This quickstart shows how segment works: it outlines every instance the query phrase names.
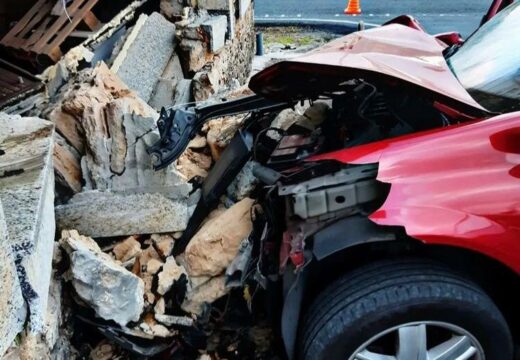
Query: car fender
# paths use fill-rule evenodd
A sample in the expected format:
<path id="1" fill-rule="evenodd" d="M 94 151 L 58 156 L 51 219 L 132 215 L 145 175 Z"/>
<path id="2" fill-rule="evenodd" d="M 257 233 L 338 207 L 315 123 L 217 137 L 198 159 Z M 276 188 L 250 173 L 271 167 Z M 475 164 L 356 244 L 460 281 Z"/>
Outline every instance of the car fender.
<path id="1" fill-rule="evenodd" d="M 333 160 L 353 164 L 379 163 L 377 181 L 390 184 L 389 194 L 382 206 L 368 217 L 378 225 L 403 227 L 408 235 L 429 244 L 440 244 L 465 248 L 484 254 L 501 262 L 520 274 L 520 191 L 520 111 L 481 121 L 398 137 L 313 157 L 308 161 Z"/>
<path id="2" fill-rule="evenodd" d="M 407 235 L 426 244 L 436 244 L 468 249 L 497 260 L 514 271 L 520 273 L 520 190 L 520 112 L 499 116 L 486 120 L 422 132 L 341 150 L 312 157 L 308 161 L 334 160 L 347 164 L 362 164 L 379 163 L 377 181 L 390 184 L 389 193 L 382 206 L 368 217 L 357 216 L 341 219 L 314 234 L 311 251 L 306 257 L 308 261 L 292 284 L 284 299 L 284 308 L 282 314 L 282 333 L 287 353 L 290 359 L 294 357 L 300 311 L 308 276 L 312 263 L 323 260 L 335 253 L 363 243 L 395 240 L 395 227 L 403 228 Z"/>

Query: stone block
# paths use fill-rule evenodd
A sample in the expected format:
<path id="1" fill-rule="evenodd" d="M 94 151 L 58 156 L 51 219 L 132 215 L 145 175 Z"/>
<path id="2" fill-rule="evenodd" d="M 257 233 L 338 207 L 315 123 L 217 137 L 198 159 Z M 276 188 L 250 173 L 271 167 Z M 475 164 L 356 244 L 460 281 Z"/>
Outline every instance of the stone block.
<path id="1" fill-rule="evenodd" d="M 227 39 L 232 40 L 236 39 L 235 38 L 235 34 L 237 30 L 237 23 L 235 15 L 235 8 L 233 3 L 231 3 L 230 6 L 230 11 L 226 15 L 228 18 L 229 25 L 227 35 Z"/>
<path id="2" fill-rule="evenodd" d="M 253 161 L 249 161 L 241 170 L 234 180 L 229 186 L 227 190 L 227 194 L 230 199 L 236 202 L 248 197 L 258 184 L 258 180 L 255 176 L 253 172 L 254 168 L 259 164 Z"/>
<path id="3" fill-rule="evenodd" d="M 171 20 L 174 20 L 179 18 L 182 17 L 184 7 L 186 6 L 184 0 L 161 0 L 160 2 L 160 6 L 161 14 L 165 16 L 167 18 Z"/>
<path id="4" fill-rule="evenodd" d="M 128 36 L 121 50 L 115 59 L 111 69 L 132 89 L 136 91 L 142 99 L 148 102 L 151 97 L 157 81 L 161 76 L 174 50 L 175 30 L 175 25 L 167 20 L 158 13 L 153 13 L 149 16 L 142 14 L 137 21 L 134 27 Z"/>
<path id="5" fill-rule="evenodd" d="M 208 53 L 207 44 L 199 40 L 194 40 L 185 38 L 180 42 L 180 47 L 183 58 L 189 72 L 193 73 L 197 72 L 203 68 L 210 59 Z"/>
<path id="6" fill-rule="evenodd" d="M 113 249 L 113 253 L 116 260 L 124 263 L 132 259 L 141 254 L 141 244 L 135 236 L 131 236 L 126 239 L 116 244 Z"/>
<path id="7" fill-rule="evenodd" d="M 1 201 L 0 202 L 0 257 L 3 259 L 0 263 L 0 287 L 2 290 L 0 294 L 0 357 L 2 357 L 15 338 L 18 333 L 22 331 L 26 315 L 26 310 L 19 283 L 7 231 L 7 227 Z"/>
<path id="8" fill-rule="evenodd" d="M 175 92 L 177 85 L 176 81 L 172 79 L 160 78 L 157 83 L 153 94 L 149 103 L 153 108 L 159 110 L 163 107 L 167 108 L 173 105 L 174 103 Z"/>
<path id="9" fill-rule="evenodd" d="M 156 130 L 149 131 L 154 127 L 155 123 L 153 118 L 139 116 L 133 113 L 127 108 L 118 104 L 122 100 L 117 100 L 107 106 L 106 113 L 113 120 L 108 124 L 111 136 L 111 152 L 107 162 L 110 166 L 111 178 L 111 189 L 128 192 L 158 192 L 170 198 L 186 198 L 192 186 L 184 181 L 174 167 L 169 167 L 159 171 L 154 171 L 147 148 L 157 141 L 159 136 Z"/>
<path id="10" fill-rule="evenodd" d="M 170 290 L 174 283 L 180 279 L 182 275 L 186 275 L 186 271 L 182 266 L 178 265 L 176 261 L 173 256 L 169 256 L 164 264 L 161 271 L 158 276 L 158 282 L 157 291 L 160 295 L 164 295 Z"/>
<path id="11" fill-rule="evenodd" d="M 182 79 L 177 85 L 175 93 L 174 104 L 187 104 L 191 102 L 192 102 L 192 80 L 190 79 Z"/>
<path id="12" fill-rule="evenodd" d="M 120 236 L 136 234 L 148 234 L 183 231 L 186 227 L 188 216 L 187 200 L 173 200 L 158 193 L 120 193 L 93 191 L 85 191 L 75 195 L 67 204 L 56 206 L 56 221 L 59 229 L 77 229 L 80 233 L 93 237 L 103 237 Z"/>
<path id="13" fill-rule="evenodd" d="M 62 293 L 62 287 L 61 276 L 57 276 L 55 272 L 51 278 L 51 279 L 46 317 L 45 329 L 43 339 L 39 340 L 44 342 L 47 349 L 54 350 L 59 340 L 63 335 L 62 331 L 65 331 L 63 324 Z"/>
<path id="14" fill-rule="evenodd" d="M 189 276 L 216 276 L 224 272 L 227 267 L 237 255 L 242 240 L 248 236 L 252 230 L 251 216 L 250 211 L 254 201 L 249 198 L 245 198 L 228 209 L 205 222 L 199 230 L 193 237 L 187 247 L 185 253 L 186 270 Z"/>
<path id="15" fill-rule="evenodd" d="M 59 62 L 53 68 L 55 71 L 52 77 L 51 77 L 46 85 L 47 93 L 50 98 L 54 97 L 59 90 L 68 79 L 69 77 L 69 71 L 66 66 L 65 62 Z"/>
<path id="16" fill-rule="evenodd" d="M 251 71 L 255 48 L 255 36 L 252 5 L 247 11 L 244 18 L 234 23 L 235 16 L 230 16 L 229 30 L 228 35 L 232 40 L 227 42 L 227 45 L 193 77 L 193 93 L 195 101 L 202 101 L 224 90 L 222 84 L 230 84 L 236 79 L 240 84 L 244 84 L 247 80 Z"/>
<path id="17" fill-rule="evenodd" d="M 86 69 L 79 73 L 74 83 L 65 93 L 59 107 L 61 112 L 69 114 L 69 120 L 80 125 L 83 144 L 89 151 L 82 157 L 80 165 L 85 189 L 89 190 L 94 189 L 106 191 L 147 192 L 160 192 L 170 197 L 174 194 L 186 197 L 191 187 L 183 181 L 173 166 L 155 172 L 147 148 L 160 138 L 154 123 L 159 114 L 132 91 L 111 71 L 101 62 L 94 69 Z"/>
<path id="18" fill-rule="evenodd" d="M 60 134 L 80 153 L 84 153 L 84 134 L 80 122 L 76 120 L 73 116 L 64 112 L 60 109 L 56 109 L 50 113 L 49 118 L 55 125 L 56 131 Z"/>
<path id="19" fill-rule="evenodd" d="M 24 299 L 30 311 L 29 315 L 28 332 L 32 334 L 42 333 L 44 327 L 51 274 L 55 228 L 54 213 L 54 174 L 52 162 L 53 134 L 54 128 L 51 122 L 38 118 L 25 118 L 0 114 L 0 198 L 3 204 L 5 221 L 9 240 L 4 245 L 12 248 L 18 278 Z"/>
<path id="20" fill-rule="evenodd" d="M 230 11 L 232 8 L 233 1 L 231 0 L 198 0 L 198 6 L 200 9 L 211 10 L 226 11 L 224 10 Z"/>
<path id="21" fill-rule="evenodd" d="M 181 306 L 183 310 L 189 313 L 201 315 L 204 311 L 205 306 L 212 303 L 224 295 L 229 291 L 226 287 L 224 275 L 212 278 L 211 278 L 211 279 L 198 286 L 188 290 L 184 301 Z"/>
<path id="22" fill-rule="evenodd" d="M 209 18 L 209 14 L 208 16 L 206 13 L 204 17 L 200 16 L 198 17 L 191 23 L 184 28 L 181 33 L 181 38 L 184 39 L 196 40 L 204 42 L 206 39 L 205 40 L 205 35 L 202 28 L 201 29 L 202 22 Z"/>
<path id="23" fill-rule="evenodd" d="M 80 235 L 76 230 L 63 232 L 60 242 L 70 258 L 70 274 L 74 288 L 79 297 L 86 302 L 95 310 L 97 315 L 105 319 L 114 321 L 124 327 L 130 322 L 139 320 L 144 307 L 144 281 L 117 263 L 108 255 L 103 253 L 95 241 L 90 238 Z"/>
<path id="24" fill-rule="evenodd" d="M 149 103 L 155 109 L 159 110 L 163 107 L 171 107 L 175 102 L 177 88 L 180 82 L 184 80 L 184 76 L 182 67 L 179 56 L 175 53 L 172 56 L 161 77 L 158 81 L 153 94 Z"/>
<path id="25" fill-rule="evenodd" d="M 239 14 L 239 16 L 241 19 L 245 17 L 251 5 L 251 0 L 238 0 Z"/>
<path id="26" fill-rule="evenodd" d="M 228 27 L 228 18 L 223 15 L 219 16 L 212 16 L 201 25 L 208 37 L 210 45 L 210 50 L 212 53 L 216 53 L 224 47 L 226 39 L 226 35 Z"/>

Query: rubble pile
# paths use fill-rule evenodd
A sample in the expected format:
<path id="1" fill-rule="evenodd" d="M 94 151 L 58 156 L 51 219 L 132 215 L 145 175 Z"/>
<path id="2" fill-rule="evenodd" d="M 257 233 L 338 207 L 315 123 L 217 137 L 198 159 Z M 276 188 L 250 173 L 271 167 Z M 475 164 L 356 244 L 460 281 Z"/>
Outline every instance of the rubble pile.
<path id="1" fill-rule="evenodd" d="M 59 242 L 67 257 L 70 264 L 63 277 L 70 282 L 78 299 L 78 304 L 92 309 L 99 318 L 113 321 L 127 334 L 145 339 L 164 338 L 173 338 L 184 328 L 193 326 L 199 317 L 208 310 L 211 303 L 227 294 L 231 290 L 226 285 L 225 271 L 238 253 L 240 242 L 251 233 L 250 211 L 253 200 L 246 198 L 228 209 L 222 208 L 214 212 L 193 239 L 185 253 L 177 257 L 171 255 L 177 234 L 132 235 L 102 248 L 94 239 L 82 235 L 75 230 L 63 230 Z"/>
<path id="2" fill-rule="evenodd" d="M 126 358 L 128 350 L 144 355 L 171 348 L 173 342 L 182 340 L 185 329 L 193 331 L 202 323 L 207 324 L 213 303 L 233 290 L 226 281 L 226 273 L 252 229 L 251 212 L 253 201 L 248 197 L 256 182 L 250 166 L 246 167 L 196 234 L 185 253 L 173 257 L 174 244 L 182 235 L 200 196 L 199 186 L 243 122 L 239 116 L 210 121 L 189 144 L 186 150 L 175 163 L 159 171 L 154 171 L 147 148 L 159 139 L 156 123 L 160 109 L 220 95 L 243 84 L 249 76 L 254 49 L 253 6 L 252 1 L 209 1 L 162 0 L 156 10 L 145 0 L 138 0 L 131 3 L 108 22 L 98 26 L 83 43 L 70 49 L 54 64 L 38 75 L 44 82 L 44 91 L 29 95 L 3 108 L 0 114 L 0 253 L 5 260 L 0 268 L 3 293 L 0 299 L 0 354 L 10 358 Z M 128 338 L 148 341 L 148 347 L 135 345 Z M 90 326 L 97 335 L 83 333 L 83 326 Z M 248 93 L 241 88 L 229 97 Z M 208 347 L 196 347 L 200 353 L 210 351 Z"/>

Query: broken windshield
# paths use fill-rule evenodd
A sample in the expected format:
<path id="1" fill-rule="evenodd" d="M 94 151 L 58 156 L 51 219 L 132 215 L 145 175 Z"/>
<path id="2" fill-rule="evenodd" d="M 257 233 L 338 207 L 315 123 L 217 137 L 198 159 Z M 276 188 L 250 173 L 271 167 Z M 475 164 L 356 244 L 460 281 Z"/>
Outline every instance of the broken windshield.
<path id="1" fill-rule="evenodd" d="M 520 2 L 515 2 L 485 24 L 453 55 L 448 59 L 448 63 L 459 80 L 472 96 L 483 106 L 492 111 L 504 112 L 520 110 Z"/>

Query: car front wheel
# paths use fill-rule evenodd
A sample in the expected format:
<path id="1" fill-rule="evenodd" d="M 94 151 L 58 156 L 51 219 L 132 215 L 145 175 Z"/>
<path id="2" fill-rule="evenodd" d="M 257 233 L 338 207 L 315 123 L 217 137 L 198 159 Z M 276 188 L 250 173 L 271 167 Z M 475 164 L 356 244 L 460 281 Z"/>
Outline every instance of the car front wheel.
<path id="1" fill-rule="evenodd" d="M 375 263 L 361 268 L 337 280 L 319 295 L 308 311 L 303 329 L 299 356 L 303 359 L 388 360 L 511 360 L 513 356 L 511 335 L 506 322 L 498 308 L 479 286 L 439 264 L 421 260 L 406 260 Z"/>

